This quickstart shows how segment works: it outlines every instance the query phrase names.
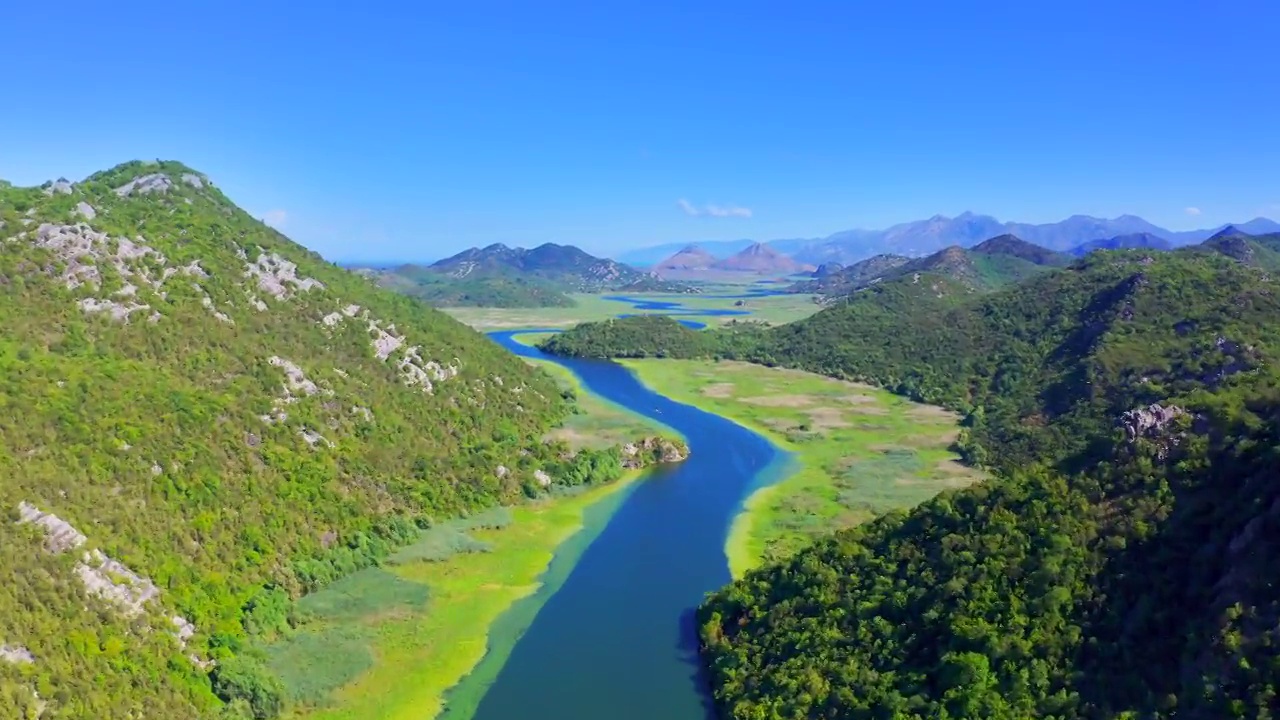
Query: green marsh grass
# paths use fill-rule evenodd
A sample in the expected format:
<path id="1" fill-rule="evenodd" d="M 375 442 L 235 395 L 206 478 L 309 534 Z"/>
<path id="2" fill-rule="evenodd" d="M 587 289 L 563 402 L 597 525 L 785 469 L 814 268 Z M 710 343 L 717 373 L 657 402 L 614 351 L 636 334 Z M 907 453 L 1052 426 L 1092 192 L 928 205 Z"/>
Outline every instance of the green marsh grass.
<path id="1" fill-rule="evenodd" d="M 650 387 L 674 399 L 720 415 L 768 437 L 795 457 L 785 477 L 750 494 L 733 523 L 725 546 L 731 572 L 736 578 L 763 562 L 785 558 L 822 535 L 857 524 L 891 509 L 913 506 L 946 489 L 975 482 L 982 474 L 958 464 L 958 457 L 949 449 L 958 428 L 958 415 L 917 404 L 883 390 L 797 371 L 733 362 L 651 359 L 623 361 Z"/>

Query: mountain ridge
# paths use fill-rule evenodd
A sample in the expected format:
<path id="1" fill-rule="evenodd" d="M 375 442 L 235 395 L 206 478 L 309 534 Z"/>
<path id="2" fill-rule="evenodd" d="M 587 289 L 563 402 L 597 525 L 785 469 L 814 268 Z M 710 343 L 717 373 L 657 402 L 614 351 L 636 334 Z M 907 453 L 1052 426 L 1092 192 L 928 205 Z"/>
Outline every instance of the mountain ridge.
<path id="1" fill-rule="evenodd" d="M 426 266 L 409 264 L 383 269 L 360 270 L 383 286 L 418 298 L 437 306 L 532 307 L 569 307 L 575 304 L 568 292 L 588 293 L 604 291 L 657 292 L 689 293 L 697 290 L 686 284 L 665 280 L 652 272 L 638 270 L 613 260 L 594 256 L 575 246 L 547 243 L 529 249 L 494 243 L 484 247 L 472 247 Z"/>
<path id="2" fill-rule="evenodd" d="M 839 262 L 847 265 L 877 254 L 892 254 L 918 256 L 935 252 L 950 244 L 969 246 L 984 239 L 1007 233 L 1055 251 L 1065 252 L 1089 242 L 1136 233 L 1149 233 L 1177 247 L 1201 242 L 1227 226 L 1187 231 L 1172 231 L 1155 225 L 1137 216 L 1122 215 L 1109 219 L 1076 214 L 1054 223 L 1002 222 L 990 216 L 966 212 L 952 218 L 940 214 L 924 220 L 901 223 L 879 230 L 858 229 L 839 231 L 821 238 L 806 240 L 772 240 L 763 242 L 806 263 Z M 617 253 L 618 260 L 648 265 L 671 254 L 688 243 L 669 243 Z M 739 251 L 754 241 L 748 240 L 697 242 L 701 248 L 719 259 Z M 1280 233 L 1280 224 L 1262 216 L 1235 225 L 1252 234 Z"/>

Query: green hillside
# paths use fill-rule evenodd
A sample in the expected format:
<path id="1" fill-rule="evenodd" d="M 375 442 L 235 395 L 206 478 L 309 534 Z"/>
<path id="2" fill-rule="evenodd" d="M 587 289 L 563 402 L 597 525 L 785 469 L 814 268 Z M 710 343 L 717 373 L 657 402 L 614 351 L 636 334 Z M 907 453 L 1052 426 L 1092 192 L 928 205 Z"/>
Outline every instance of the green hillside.
<path id="1" fill-rule="evenodd" d="M 878 285 L 808 319 L 770 330 L 693 333 L 655 326 L 667 355 L 730 355 L 868 381 L 966 412 L 966 429 L 957 443 L 969 460 L 993 468 L 996 478 L 840 534 L 779 565 L 762 568 L 712 596 L 699 612 L 704 653 L 723 718 L 1264 718 L 1280 712 L 1280 597 L 1273 580 L 1280 568 L 1280 487 L 1275 483 L 1280 403 L 1274 358 L 1280 355 L 1280 301 L 1266 272 L 1217 255 L 1139 251 L 1096 253 L 1070 267 L 991 294 L 970 294 L 953 279 L 924 274 Z M 643 341 L 615 324 L 584 327 L 546 342 L 551 350 L 602 355 L 633 353 Z"/>
<path id="2" fill-rule="evenodd" d="M 1246 264 L 1262 268 L 1273 272 L 1280 271 L 1280 234 L 1249 235 L 1229 227 L 1195 247 L 1200 250 L 1220 253 Z"/>
<path id="3" fill-rule="evenodd" d="M 271 717 L 280 709 L 279 685 L 249 648 L 288 627 L 291 599 L 382 558 L 436 520 L 548 492 L 558 483 L 592 482 L 619 471 L 616 450 L 572 457 L 541 438 L 571 410 L 554 381 L 453 319 L 329 264 L 235 207 L 206 177 L 180 164 L 133 162 L 73 183 L 61 181 L 37 189 L 0 185 L 0 405 L 0 567 L 7 581 L 0 589 L 0 717 L 87 718 Z"/>

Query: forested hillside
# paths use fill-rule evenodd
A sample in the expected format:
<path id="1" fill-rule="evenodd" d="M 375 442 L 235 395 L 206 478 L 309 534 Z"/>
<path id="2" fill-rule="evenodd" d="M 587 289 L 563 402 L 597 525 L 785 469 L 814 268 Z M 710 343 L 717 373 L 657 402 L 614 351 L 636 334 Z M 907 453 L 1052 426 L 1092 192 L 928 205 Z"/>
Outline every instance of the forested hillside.
<path id="1" fill-rule="evenodd" d="M 1137 251 L 1094 253 L 1073 266 L 989 295 L 972 295 L 950 280 L 926 274 L 880 285 L 803 321 L 769 330 L 697 333 L 650 321 L 666 355 L 730 355 L 873 382 L 968 413 L 960 444 L 969 459 L 994 468 L 997 478 L 843 533 L 802 553 L 783 565 L 763 568 L 711 597 L 699 613 L 705 654 L 722 714 L 734 718 L 1268 718 L 1280 710 L 1280 612 L 1280 486 L 1277 482 L 1280 406 L 1275 360 L 1280 351 L 1280 300 L 1267 272 L 1213 253 Z M 566 333 L 546 343 L 551 350 L 601 355 L 635 353 L 645 342 L 618 321 Z"/>
<path id="2" fill-rule="evenodd" d="M 179 164 L 134 162 L 73 183 L 61 181 L 34 189 L 0 185 L 0 456 L 0 714 L 4 718 L 268 718 L 280 709 L 279 687 L 248 650 L 255 636 L 272 634 L 287 622 L 290 599 L 378 559 L 435 520 L 545 492 L 548 484 L 582 481 L 583 465 L 616 472 L 617 458 L 569 458 L 540 438 L 570 410 L 553 381 L 458 322 L 327 263 L 235 207 L 206 177 Z"/>

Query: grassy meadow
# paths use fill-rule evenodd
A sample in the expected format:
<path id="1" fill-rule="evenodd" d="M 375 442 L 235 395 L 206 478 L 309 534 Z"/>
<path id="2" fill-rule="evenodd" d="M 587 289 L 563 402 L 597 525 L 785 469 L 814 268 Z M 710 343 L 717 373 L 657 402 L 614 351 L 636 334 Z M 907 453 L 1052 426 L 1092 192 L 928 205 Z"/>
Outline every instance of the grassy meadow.
<path id="1" fill-rule="evenodd" d="M 735 306 L 736 299 L 711 298 L 693 294 L 623 293 L 573 294 L 575 307 L 521 308 L 445 307 L 439 308 L 462 322 L 482 331 L 521 328 L 568 328 L 583 322 L 604 320 L 621 314 L 647 312 L 634 310 L 630 304 L 603 299 L 605 294 L 619 294 L 638 299 L 677 302 L 692 310 L 736 309 L 751 311 L 749 316 L 681 315 L 687 319 L 701 321 L 713 326 L 737 319 L 752 319 L 781 324 L 807 317 L 820 309 L 811 295 L 782 295 L 743 299 L 744 306 Z M 718 286 L 706 289 L 707 294 L 731 294 L 745 292 L 750 286 Z"/>
<path id="2" fill-rule="evenodd" d="M 731 571 L 736 578 L 762 562 L 785 558 L 817 537 L 853 525 L 891 509 L 914 505 L 946 489 L 967 485 L 981 478 L 980 473 L 959 463 L 956 455 L 948 449 L 957 435 L 959 417 L 945 410 L 913 402 L 879 389 L 792 370 L 725 361 L 650 359 L 624 361 L 648 386 L 672 398 L 721 415 L 763 434 L 795 455 L 799 467 L 785 479 L 751 494 L 732 527 L 725 545 Z"/>

